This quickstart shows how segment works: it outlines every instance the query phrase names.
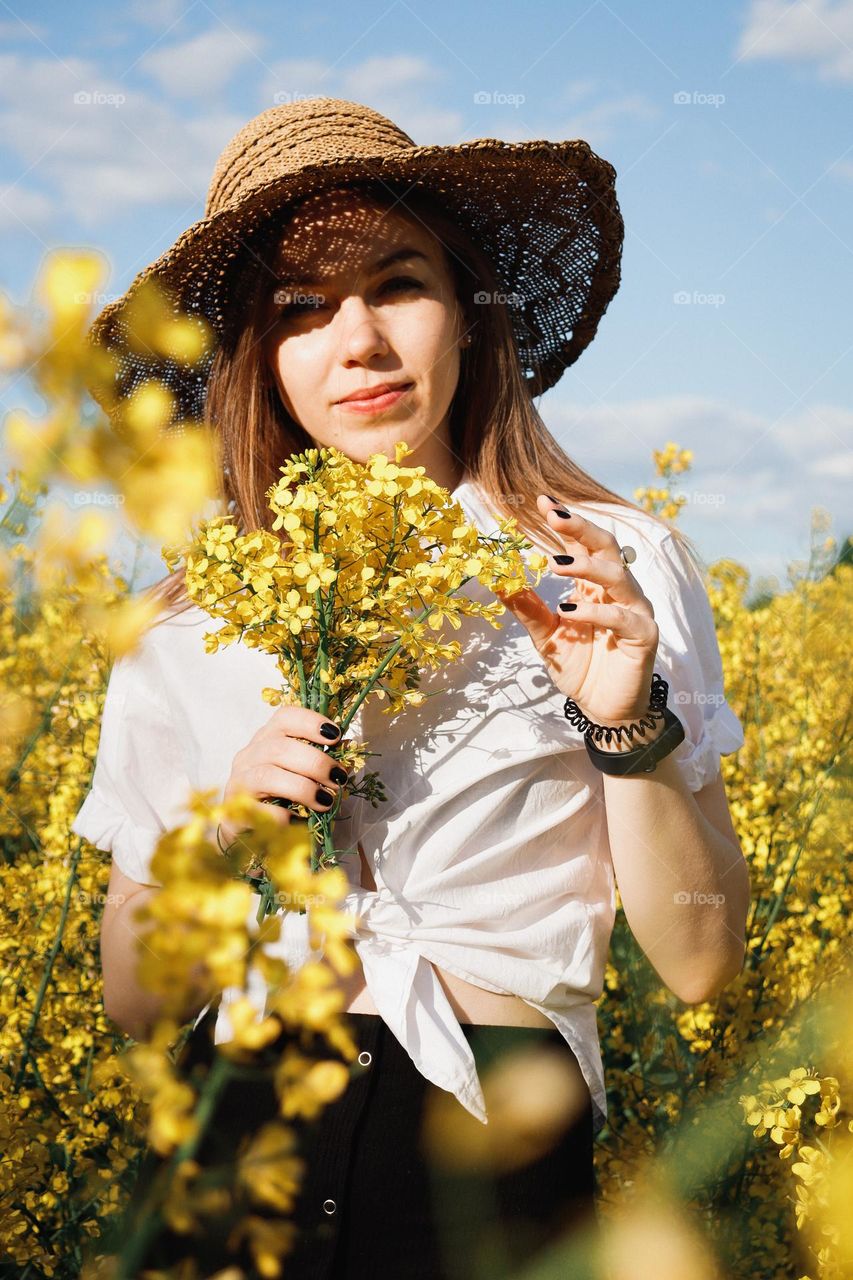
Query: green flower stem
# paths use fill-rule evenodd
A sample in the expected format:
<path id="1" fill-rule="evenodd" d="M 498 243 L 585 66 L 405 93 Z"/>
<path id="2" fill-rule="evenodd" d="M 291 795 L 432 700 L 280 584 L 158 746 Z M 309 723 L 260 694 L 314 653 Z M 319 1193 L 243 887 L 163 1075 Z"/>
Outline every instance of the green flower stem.
<path id="1" fill-rule="evenodd" d="M 138 1216 L 138 1227 L 130 1235 L 125 1249 L 118 1255 L 113 1280 L 136 1280 L 146 1249 L 163 1223 L 161 1208 L 167 1197 L 175 1173 L 181 1161 L 194 1157 L 213 1114 L 216 1103 L 233 1073 L 231 1063 L 219 1054 L 213 1062 L 200 1092 L 194 1115 L 197 1124 L 196 1131 L 177 1148 L 166 1166 L 157 1174 Z"/>
<path id="2" fill-rule="evenodd" d="M 340 722 L 342 737 L 364 700 L 372 690 L 387 666 L 399 651 L 405 638 L 410 635 L 417 625 L 425 620 L 434 610 L 434 606 L 430 605 L 426 607 L 418 617 L 414 619 L 412 626 L 396 641 L 371 677 L 366 681 L 363 689 L 349 711 Z M 450 594 L 454 594 L 471 579 L 472 574 L 461 582 Z"/>

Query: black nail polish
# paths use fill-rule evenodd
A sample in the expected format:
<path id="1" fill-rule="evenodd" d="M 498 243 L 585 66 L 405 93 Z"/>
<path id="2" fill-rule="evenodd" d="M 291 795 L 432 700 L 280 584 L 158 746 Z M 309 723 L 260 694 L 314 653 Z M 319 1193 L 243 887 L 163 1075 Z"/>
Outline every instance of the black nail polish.
<path id="1" fill-rule="evenodd" d="M 335 766 L 330 773 L 331 780 L 340 785 L 344 784 L 348 778 L 348 774 L 345 770 L 338 766 Z"/>
<path id="2" fill-rule="evenodd" d="M 562 554 L 553 556 L 555 563 L 565 565 L 573 563 L 574 557 L 570 555 Z"/>
<path id="3" fill-rule="evenodd" d="M 320 731 L 321 735 L 330 740 L 338 737 L 340 733 L 340 729 L 337 726 L 330 722 L 324 722 L 320 727 Z"/>
<path id="4" fill-rule="evenodd" d="M 551 501 L 555 503 L 555 504 L 559 502 L 559 500 L 550 495 L 546 495 L 549 499 Z"/>
<path id="5" fill-rule="evenodd" d="M 577 608 L 577 604 L 574 602 L 561 602 L 558 607 L 564 611 L 572 611 Z"/>
<path id="6" fill-rule="evenodd" d="M 570 513 L 564 509 L 560 508 L 555 508 L 555 514 L 562 518 L 570 518 Z"/>
<path id="7" fill-rule="evenodd" d="M 333 803 L 335 796 L 322 788 L 318 788 L 315 797 L 317 803 L 327 805 Z"/>

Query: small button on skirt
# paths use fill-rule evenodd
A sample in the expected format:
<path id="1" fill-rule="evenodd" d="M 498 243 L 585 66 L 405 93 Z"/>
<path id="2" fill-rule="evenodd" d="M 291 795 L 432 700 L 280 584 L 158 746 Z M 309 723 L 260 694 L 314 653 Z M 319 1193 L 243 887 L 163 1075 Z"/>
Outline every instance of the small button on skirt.
<path id="1" fill-rule="evenodd" d="M 482 1145 L 482 1126 L 452 1095 L 428 1082 L 378 1014 L 345 1014 L 359 1048 L 347 1089 L 313 1121 L 291 1120 L 306 1167 L 295 1209 L 287 1216 L 299 1230 L 294 1248 L 282 1261 L 282 1280 L 494 1280 L 518 1272 L 559 1241 L 593 1240 L 596 1230 L 593 1109 L 585 1084 L 571 1112 L 544 1148 L 523 1151 L 523 1163 L 512 1153 L 512 1133 L 503 1139 L 504 1159 L 470 1159 Z M 232 1157 L 243 1134 L 279 1113 L 273 1084 L 231 1081 L 222 1095 L 195 1158 L 203 1168 Z M 563 1058 L 575 1081 L 583 1080 L 575 1056 L 558 1029 L 459 1023 L 473 1053 L 489 1101 L 483 1074 L 510 1060 L 512 1049 L 545 1045 Z M 209 1274 L 230 1264 L 242 1267 L 247 1280 L 261 1280 L 246 1246 L 227 1252 L 225 1227 L 206 1231 L 201 1239 L 163 1229 L 149 1247 L 142 1266 L 162 1269 L 190 1257 Z M 126 1213 L 124 1231 L 133 1231 L 147 1191 L 164 1160 L 148 1151 Z M 182 1065 L 212 1059 L 215 1010 L 211 1010 L 191 1035 Z M 321 1037 L 302 1051 L 326 1058 L 338 1056 Z M 252 1210 L 266 1219 L 277 1217 L 272 1210 Z M 455 1159 L 447 1160 L 445 1151 L 457 1148 Z M 517 1142 L 524 1143 L 523 1119 Z"/>

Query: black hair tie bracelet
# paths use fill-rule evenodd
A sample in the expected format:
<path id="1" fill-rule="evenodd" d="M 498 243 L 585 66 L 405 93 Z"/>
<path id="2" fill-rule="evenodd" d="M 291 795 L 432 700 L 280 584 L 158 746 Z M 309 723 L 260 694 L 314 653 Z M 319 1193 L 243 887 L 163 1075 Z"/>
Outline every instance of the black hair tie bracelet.
<path id="1" fill-rule="evenodd" d="M 658 762 L 672 752 L 685 738 L 684 727 L 676 715 L 666 707 L 668 684 L 656 671 L 652 678 L 649 713 L 627 726 L 601 726 L 587 718 L 573 699 L 567 697 L 564 707 L 565 718 L 583 733 L 586 750 L 592 763 L 603 773 L 618 776 L 653 772 Z M 651 742 L 641 742 L 631 750 L 611 752 L 601 750 L 595 744 L 603 739 L 608 746 L 614 738 L 621 744 L 624 734 L 631 742 L 637 734 L 645 738 L 647 729 L 654 729 L 662 717 L 665 727 L 659 737 Z"/>

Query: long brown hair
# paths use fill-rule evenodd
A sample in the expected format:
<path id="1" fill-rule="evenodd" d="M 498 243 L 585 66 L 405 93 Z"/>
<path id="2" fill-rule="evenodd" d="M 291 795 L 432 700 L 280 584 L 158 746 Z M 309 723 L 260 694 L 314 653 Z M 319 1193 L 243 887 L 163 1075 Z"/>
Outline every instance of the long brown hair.
<path id="1" fill-rule="evenodd" d="M 645 509 L 600 483 L 573 461 L 552 437 L 530 397 L 519 360 L 509 312 L 490 261 L 449 213 L 423 192 L 395 190 L 393 184 L 360 181 L 344 184 L 357 189 L 376 209 L 389 210 L 428 229 L 441 244 L 471 345 L 462 349 L 459 380 L 450 411 L 451 447 L 471 479 L 500 515 L 515 517 L 521 530 L 537 545 L 560 553 L 562 544 L 537 510 L 536 497 L 543 492 L 557 495 L 568 504 L 588 502 L 612 503 L 637 512 Z M 280 478 L 280 468 L 286 457 L 316 446 L 313 438 L 286 412 L 265 366 L 263 347 L 265 315 L 276 250 L 294 207 L 288 206 L 283 216 L 268 220 L 247 246 L 232 323 L 213 359 L 206 387 L 205 419 L 219 437 L 221 465 L 218 500 L 243 533 L 259 527 L 270 531 L 274 517 L 264 495 Z M 148 588 L 147 593 L 175 614 L 195 604 L 186 594 L 183 567 Z M 673 533 L 701 568 L 702 559 L 686 535 L 661 517 L 646 512 Z M 485 306 L 475 296 L 484 292 L 494 300 Z"/>

